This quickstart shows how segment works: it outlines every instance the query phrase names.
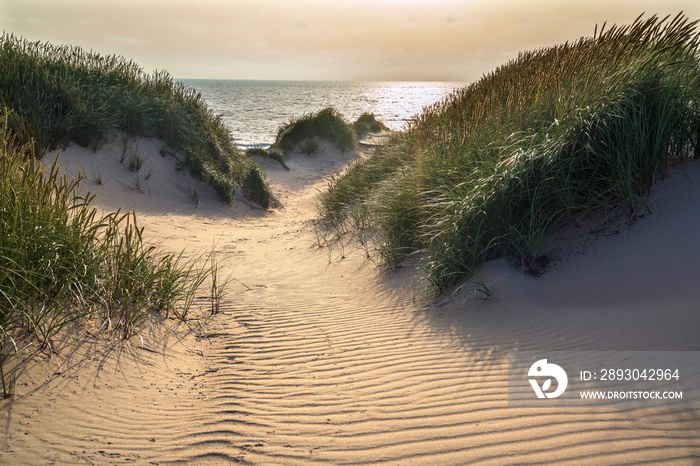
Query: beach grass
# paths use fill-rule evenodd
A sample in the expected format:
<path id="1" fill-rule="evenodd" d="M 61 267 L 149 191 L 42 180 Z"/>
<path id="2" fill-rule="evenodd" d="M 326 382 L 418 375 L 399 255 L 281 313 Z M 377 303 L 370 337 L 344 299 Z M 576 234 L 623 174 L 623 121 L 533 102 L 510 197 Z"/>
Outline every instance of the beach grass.
<path id="1" fill-rule="evenodd" d="M 372 113 L 362 113 L 352 125 L 357 137 L 360 138 L 369 133 L 378 133 L 390 129 L 383 123 L 375 118 L 377 117 Z"/>
<path id="2" fill-rule="evenodd" d="M 700 70 L 697 23 L 680 14 L 675 17 L 639 17 L 632 25 L 596 28 L 593 35 L 574 42 L 525 52 L 477 81 L 424 110 L 403 134 L 395 136 L 366 160 L 359 160 L 342 176 L 333 179 L 319 201 L 320 226 L 338 237 L 354 235 L 369 243 L 387 266 L 398 266 L 413 256 L 421 262 L 431 287 L 438 293 L 470 276 L 476 266 L 486 260 L 505 255 L 518 257 L 524 270 L 536 270 L 545 238 L 558 227 L 580 223 L 588 215 L 601 212 L 608 216 L 625 212 L 634 220 L 650 188 L 664 177 L 672 160 L 686 161 L 700 153 Z"/>
<path id="3" fill-rule="evenodd" d="M 307 154 L 311 154 L 317 152 L 319 148 L 318 140 L 326 140 L 332 142 L 342 151 L 353 150 L 357 144 L 355 132 L 350 125 L 336 109 L 328 107 L 315 113 L 311 113 L 298 118 L 293 119 L 279 128 L 277 137 L 272 147 L 288 152 L 294 149 L 297 145 L 301 145 L 300 149 Z"/>
<path id="4" fill-rule="evenodd" d="M 262 157 L 278 162 L 281 166 L 287 170 L 289 170 L 289 166 L 287 164 L 287 157 L 285 153 L 278 148 L 268 147 L 270 148 L 256 147 L 251 147 L 246 150 L 245 153 L 248 157 L 252 157 L 257 156 Z"/>
<path id="5" fill-rule="evenodd" d="M 223 201 L 231 202 L 239 187 L 245 188 L 257 200 L 274 199 L 267 183 L 256 183 L 261 177 L 251 173 L 259 169 L 252 160 L 242 154 L 232 142 L 230 131 L 206 104 L 200 94 L 193 89 L 173 80 L 166 71 L 157 71 L 150 75 L 143 72 L 137 64 L 120 56 L 105 56 L 75 47 L 28 41 L 5 33 L 0 38 L 0 107 L 13 110 L 9 117 L 9 128 L 19 142 L 26 144 L 33 140 L 38 154 L 73 142 L 96 149 L 121 131 L 132 137 L 143 136 L 162 138 L 171 151 L 183 155 L 185 164 L 195 176 L 214 187 Z M 254 179 L 255 185 L 245 184 Z"/>
<path id="6" fill-rule="evenodd" d="M 53 339 L 59 331 L 72 322 L 95 321 L 106 331 L 127 339 L 157 316 L 187 320 L 199 288 L 208 280 L 213 281 L 217 294 L 211 294 L 212 306 L 219 307 L 221 279 L 216 279 L 217 265 L 214 257 L 185 259 L 182 254 L 170 254 L 147 242 L 133 212 L 99 213 L 91 204 L 93 195 L 79 195 L 82 177 L 70 180 L 59 172 L 60 157 L 49 167 L 38 161 L 33 144 L 22 144 L 9 130 L 10 114 L 3 112 L 0 116 L 0 251 L 0 375 L 4 397 L 10 396 L 24 345 L 17 343 L 29 336 L 39 348 L 50 348 Z"/>

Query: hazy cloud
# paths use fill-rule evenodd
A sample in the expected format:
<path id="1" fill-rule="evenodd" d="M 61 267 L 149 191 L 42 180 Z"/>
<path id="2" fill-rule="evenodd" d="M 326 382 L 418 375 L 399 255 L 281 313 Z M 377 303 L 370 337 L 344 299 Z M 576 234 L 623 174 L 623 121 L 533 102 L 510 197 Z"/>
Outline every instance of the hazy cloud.
<path id="1" fill-rule="evenodd" d="M 110 36 L 105 36 L 105 40 L 109 42 L 115 42 L 132 45 L 139 45 L 146 44 L 149 42 L 142 39 L 130 37 Z"/>
<path id="2" fill-rule="evenodd" d="M 439 23 L 440 22 L 447 23 L 455 23 L 460 21 L 460 19 L 458 16 L 448 15 L 450 16 L 445 16 L 438 18 Z"/>
<path id="3" fill-rule="evenodd" d="M 2 12 L 8 32 L 34 40 L 76 45 L 106 54 L 120 54 L 132 59 L 146 70 L 167 69 L 176 77 L 209 77 L 253 79 L 319 79 L 474 80 L 515 56 L 518 52 L 573 40 L 592 34 L 596 24 L 630 23 L 643 11 L 663 16 L 683 10 L 692 19 L 700 19 L 700 3 L 696 0 L 542 0 L 357 0 L 235 0 L 201 0 L 195 3 L 182 0 L 122 0 L 118 2 L 98 2 L 87 0 L 0 0 Z"/>
<path id="4" fill-rule="evenodd" d="M 289 26 L 293 29 L 309 29 L 311 25 L 307 22 L 303 20 L 297 20 L 290 23 L 289 22 Z"/>

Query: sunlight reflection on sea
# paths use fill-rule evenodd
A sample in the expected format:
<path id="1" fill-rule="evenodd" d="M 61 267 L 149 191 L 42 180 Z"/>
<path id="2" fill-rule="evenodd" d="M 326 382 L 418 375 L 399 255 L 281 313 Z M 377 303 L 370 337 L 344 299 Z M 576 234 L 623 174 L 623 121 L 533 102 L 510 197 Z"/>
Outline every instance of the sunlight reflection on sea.
<path id="1" fill-rule="evenodd" d="M 425 107 L 438 101 L 465 83 L 453 82 L 362 82 L 322 81 L 266 81 L 244 80 L 204 80 L 186 79 L 181 82 L 198 90 L 215 113 L 221 115 L 223 121 L 231 130 L 236 144 L 240 147 L 271 144 L 275 140 L 279 127 L 295 118 L 333 105 L 348 121 L 353 121 L 363 113 L 373 113 L 391 129 L 400 130 Z"/>

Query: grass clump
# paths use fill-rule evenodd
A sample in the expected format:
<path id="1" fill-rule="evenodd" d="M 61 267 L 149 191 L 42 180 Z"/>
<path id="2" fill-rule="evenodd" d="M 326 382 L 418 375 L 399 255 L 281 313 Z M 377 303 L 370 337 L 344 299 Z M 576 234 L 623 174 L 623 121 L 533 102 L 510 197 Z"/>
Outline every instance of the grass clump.
<path id="1" fill-rule="evenodd" d="M 246 156 L 251 157 L 260 156 L 277 162 L 281 165 L 287 170 L 289 170 L 289 166 L 286 164 L 287 160 L 286 154 L 280 149 L 271 147 L 266 149 L 261 147 L 250 147 L 245 152 Z"/>
<path id="2" fill-rule="evenodd" d="M 314 136 L 303 141 L 300 146 L 300 151 L 307 155 L 312 155 L 317 154 L 320 149 L 320 143 L 318 138 Z"/>
<path id="3" fill-rule="evenodd" d="M 639 18 L 631 25 L 604 29 L 577 41 L 525 53 L 424 111 L 404 134 L 392 138 L 369 159 L 356 162 L 344 176 L 334 179 L 320 200 L 321 223 L 339 235 L 353 234 L 370 239 L 384 262 L 395 267 L 411 256 L 420 257 L 431 286 L 438 292 L 470 275 L 476 264 L 501 255 L 516 255 L 526 270 L 533 270 L 543 253 L 543 241 L 552 230 L 565 223 L 575 224 L 592 212 L 613 213 L 626 210 L 634 219 L 643 197 L 655 182 L 663 178 L 671 160 L 685 160 L 700 153 L 700 65 L 696 25 L 681 14 L 673 18 Z"/>
<path id="4" fill-rule="evenodd" d="M 38 153 L 74 142 L 96 149 L 120 130 L 131 136 L 149 136 L 162 138 L 169 148 L 183 155 L 185 164 L 196 177 L 213 187 L 224 201 L 231 202 L 237 189 L 242 186 L 253 192 L 253 186 L 244 185 L 249 172 L 256 169 L 253 162 L 242 154 L 234 145 L 229 131 L 218 116 L 209 109 L 200 94 L 193 89 L 176 82 L 164 70 L 147 75 L 133 62 L 118 56 L 104 56 L 75 47 L 61 46 L 28 41 L 4 33 L 0 38 L 0 108 L 13 109 L 7 125 L 20 143 L 35 141 Z M 255 192 L 256 198 L 271 198 L 269 185 L 254 187 L 265 192 Z"/>
<path id="5" fill-rule="evenodd" d="M 247 197 L 258 204 L 263 206 L 272 204 L 273 200 L 270 195 L 264 188 L 267 183 L 265 176 L 256 166 L 253 167 L 244 175 L 244 181 L 247 192 Z"/>
<path id="6" fill-rule="evenodd" d="M 318 152 L 318 140 L 327 140 L 337 145 L 342 151 L 351 150 L 356 147 L 356 137 L 352 128 L 334 108 L 328 107 L 316 113 L 309 114 L 297 119 L 293 119 L 288 123 L 280 127 L 273 148 L 277 148 L 285 152 L 291 151 L 296 145 L 305 143 L 302 149 L 310 153 Z"/>
<path id="7" fill-rule="evenodd" d="M 200 265 L 200 260 L 186 260 L 180 255 L 167 254 L 146 242 L 133 212 L 100 214 L 91 205 L 92 195 L 78 195 L 82 178 L 70 180 L 60 173 L 57 161 L 49 168 L 38 162 L 33 146 L 20 144 L 8 130 L 10 115 L 0 112 L 0 241 L 0 377 L 4 397 L 10 396 L 22 351 L 29 345 L 36 345 L 40 348 L 50 347 L 52 338 L 69 323 L 91 319 L 96 320 L 102 328 L 128 339 L 140 326 L 158 316 L 187 319 L 198 288 L 215 272 L 207 263 Z"/>
<path id="8" fill-rule="evenodd" d="M 372 133 L 377 133 L 390 129 L 380 121 L 376 119 L 375 115 L 372 113 L 363 113 L 352 125 L 357 137 L 358 138 L 362 138 L 365 134 Z"/>

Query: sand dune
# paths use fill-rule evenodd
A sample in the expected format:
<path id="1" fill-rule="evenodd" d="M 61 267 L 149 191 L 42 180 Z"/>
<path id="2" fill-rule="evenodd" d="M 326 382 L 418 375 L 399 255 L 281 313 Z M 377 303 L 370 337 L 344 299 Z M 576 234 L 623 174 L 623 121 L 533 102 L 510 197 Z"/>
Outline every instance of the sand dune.
<path id="1" fill-rule="evenodd" d="M 84 333 L 59 341 L 51 358 L 37 358 L 22 375 L 14 402 L 4 401 L 1 418 L 4 433 L 0 453 L 1 463 L 157 463 L 350 464 L 383 462 L 407 464 L 642 463 L 696 464 L 700 459 L 700 412 L 693 410 L 599 408 L 593 409 L 516 409 L 507 407 L 507 352 L 514 350 L 700 350 L 697 274 L 700 252 L 696 239 L 700 233 L 700 164 L 677 167 L 648 200 L 652 214 L 596 235 L 566 232 L 551 242 L 551 269 L 538 278 L 525 275 L 506 259 L 491 261 L 477 271 L 494 293 L 485 300 L 466 290 L 431 301 L 415 283 L 420 273 L 409 268 L 383 273 L 354 246 L 323 248 L 308 221 L 314 217 L 314 195 L 356 154 L 340 154 L 328 145 L 317 156 L 292 155 L 288 172 L 272 162 L 266 166 L 284 205 L 268 214 L 244 204 L 221 206 L 207 188 L 176 172 L 171 160 L 157 154 L 158 141 L 142 141 L 139 147 L 152 152 L 153 174 L 149 179 L 150 191 L 133 189 L 133 174 L 115 159 L 118 143 L 95 155 L 70 147 L 60 160 L 70 173 L 82 165 L 91 190 L 102 189 L 96 201 L 106 208 L 135 206 L 147 235 L 173 251 L 206 252 L 214 244 L 227 272 L 234 275 L 222 312 L 203 335 L 200 329 L 146 330 L 140 338 L 114 346 Z M 86 163 L 99 168 L 104 183 L 96 186 Z M 193 185 L 201 195 L 198 207 L 189 196 Z"/>

